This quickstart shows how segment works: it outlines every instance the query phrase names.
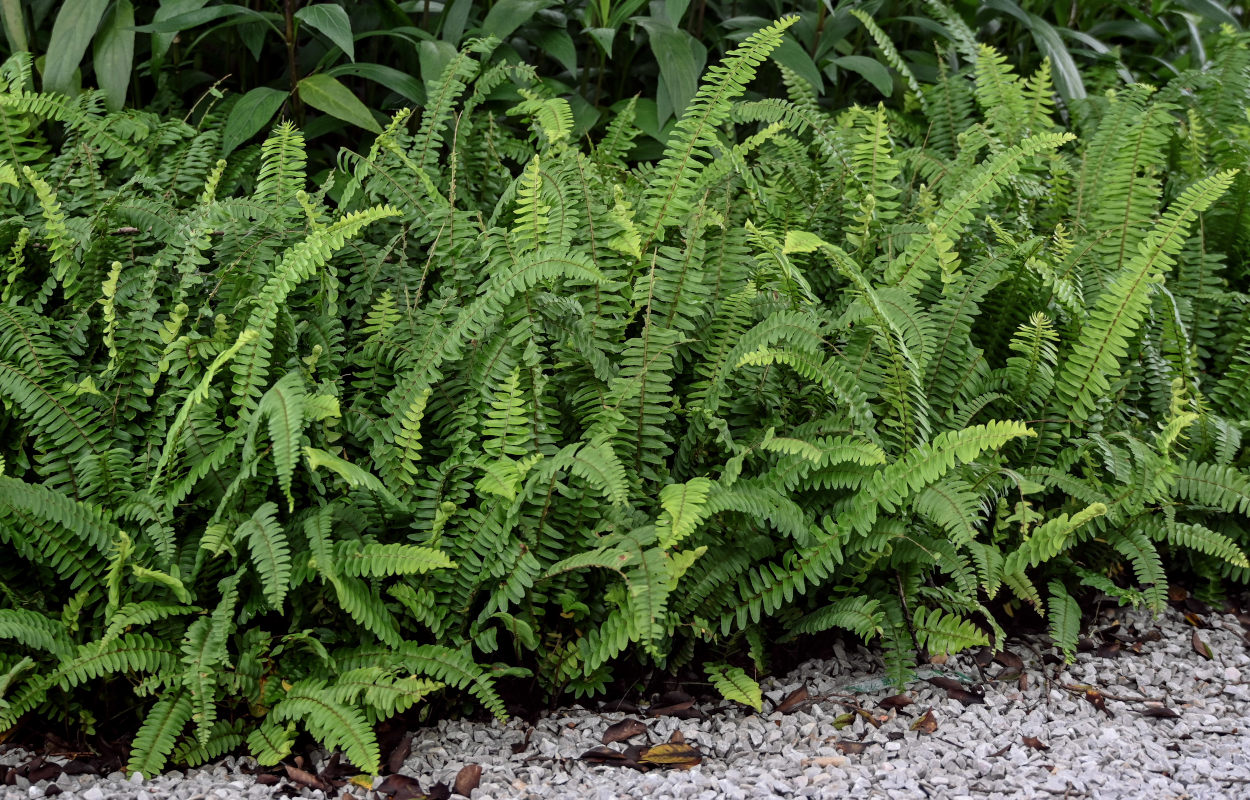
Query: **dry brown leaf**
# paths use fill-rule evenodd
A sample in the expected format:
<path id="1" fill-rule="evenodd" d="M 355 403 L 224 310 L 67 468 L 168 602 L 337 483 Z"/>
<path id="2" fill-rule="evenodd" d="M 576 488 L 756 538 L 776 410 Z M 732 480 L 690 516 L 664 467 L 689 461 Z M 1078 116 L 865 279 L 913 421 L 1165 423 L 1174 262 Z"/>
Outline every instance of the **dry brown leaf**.
<path id="1" fill-rule="evenodd" d="M 476 764 L 468 764 L 460 769 L 454 781 L 453 788 L 454 793 L 462 795 L 466 797 L 470 797 L 473 791 L 479 786 L 482 772 L 481 766 Z"/>
<path id="2" fill-rule="evenodd" d="M 863 753 L 868 747 L 868 743 L 856 741 L 845 740 L 841 740 L 834 743 L 834 748 L 846 755 L 858 755 Z"/>
<path id="3" fill-rule="evenodd" d="M 1192 636 L 1191 644 L 1194 651 L 1202 657 L 1208 660 L 1213 660 L 1213 653 L 1210 647 L 1206 642 L 1202 640 L 1197 631 L 1195 630 Z"/>
<path id="4" fill-rule="evenodd" d="M 414 800 L 414 798 L 425 798 L 425 794 L 416 778 L 400 774 L 394 774 L 386 777 L 376 790 L 377 794 L 389 796 L 393 800 Z"/>
<path id="5" fill-rule="evenodd" d="M 632 759 L 628 758 L 627 754 L 609 747 L 603 746 L 596 746 L 580 755 L 579 759 L 595 763 L 613 765 L 620 765 L 631 763 Z"/>
<path id="6" fill-rule="evenodd" d="M 648 748 L 643 751 L 639 759 L 640 763 L 684 769 L 688 769 L 701 763 L 702 759 L 701 753 L 693 747 L 684 743 L 665 743 Z"/>
<path id="7" fill-rule="evenodd" d="M 684 735 L 680 729 L 675 729 L 671 735 L 669 741 L 671 743 L 683 743 L 686 741 Z"/>
<path id="8" fill-rule="evenodd" d="M 937 730 L 938 724 L 931 708 L 923 715 L 912 723 L 911 730 L 923 733 L 930 734 Z"/>
<path id="9" fill-rule="evenodd" d="M 775 706 L 774 711 L 782 713 L 789 713 L 808 701 L 810 697 L 809 691 L 806 684 L 793 691 L 784 698 Z"/>
<path id="10" fill-rule="evenodd" d="M 1035 750 L 1044 751 L 1049 749 L 1048 745 L 1044 744 L 1041 740 L 1036 737 L 1030 736 L 1022 736 L 1022 740 L 1023 744 Z"/>
<path id="11" fill-rule="evenodd" d="M 1024 665 L 1023 661 L 1019 656 L 1012 652 L 1007 650 L 1003 650 L 994 655 L 993 660 L 1008 669 L 1015 670 L 1024 670 Z"/>
<path id="12" fill-rule="evenodd" d="M 644 733 L 649 729 L 646 724 L 636 719 L 627 718 L 607 727 L 600 740 L 604 744 L 610 744 L 616 742 L 624 741 Z"/>
<path id="13" fill-rule="evenodd" d="M 1097 709 L 1103 712 L 1109 716 L 1112 716 L 1111 712 L 1106 708 L 1105 699 L 1099 690 L 1091 688 L 1086 689 L 1084 697 L 1089 702 Z"/>
<path id="14" fill-rule="evenodd" d="M 948 699 L 956 700 L 965 706 L 977 704 L 986 704 L 983 695 L 966 690 L 960 687 L 947 689 L 947 695 Z"/>
<path id="15" fill-rule="evenodd" d="M 284 765 L 287 776 L 290 780 L 306 787 L 316 789 L 325 790 L 329 787 L 324 782 L 315 775 L 305 770 L 289 765 Z"/>
<path id="16" fill-rule="evenodd" d="M 1180 714 L 1174 710 L 1165 706 L 1156 704 L 1150 705 L 1138 712 L 1143 716 L 1152 718 L 1171 719 L 1179 718 Z"/>
<path id="17" fill-rule="evenodd" d="M 386 766 L 389 772 L 394 773 L 399 772 L 409 755 L 411 750 L 411 745 L 413 734 L 410 732 L 404 735 L 401 740 L 391 752 L 388 757 Z"/>
<path id="18" fill-rule="evenodd" d="M 878 706 L 884 709 L 889 710 L 902 708 L 912 704 L 914 702 L 907 694 L 899 694 L 887 697 L 879 701 Z"/>

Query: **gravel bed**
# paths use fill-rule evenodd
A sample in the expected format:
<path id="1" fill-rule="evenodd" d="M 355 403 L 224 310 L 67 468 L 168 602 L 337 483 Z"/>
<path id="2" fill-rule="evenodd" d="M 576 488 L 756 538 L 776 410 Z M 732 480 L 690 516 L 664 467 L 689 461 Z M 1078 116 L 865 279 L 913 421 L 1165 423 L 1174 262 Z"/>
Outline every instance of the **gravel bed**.
<path id="1" fill-rule="evenodd" d="M 1049 649 L 1043 640 L 1010 641 L 1007 648 L 1024 662 L 1022 681 L 1009 656 L 987 665 L 987 655 L 963 654 L 921 674 L 959 679 L 954 694 L 923 679 L 908 687 L 909 706 L 883 709 L 878 703 L 892 693 L 880 683 L 880 658 L 859 647 L 830 660 L 809 661 L 783 679 L 765 681 L 765 714 L 727 708 L 693 719 L 568 708 L 542 718 L 533 728 L 518 719 L 506 724 L 446 722 L 416 732 L 401 773 L 415 778 L 426 791 L 439 781 L 451 786 L 462 766 L 478 763 L 483 771 L 472 799 L 560 798 L 596 800 L 686 798 L 957 798 L 1019 797 L 1201 799 L 1250 797 L 1250 646 L 1236 616 L 1216 613 L 1193 619 L 1206 625 L 1200 629 L 1171 609 L 1156 620 L 1142 612 L 1116 611 L 1122 627 L 1086 643 L 1101 649 L 1080 653 L 1073 665 L 1045 663 Z M 67 775 L 32 785 L 24 777 L 0 789 L 3 800 L 59 795 L 87 800 L 182 800 L 274 796 L 276 787 L 261 785 L 243 770 L 251 759 L 228 758 L 214 765 L 150 779 Z M 631 716 L 646 723 L 647 732 L 611 748 L 666 743 L 677 733 L 702 754 L 702 763 L 691 768 L 641 770 L 579 761 L 579 756 L 598 745 L 607 726 Z M 349 783 L 328 793 L 284 782 L 289 793 L 313 798 L 387 798 Z M 812 699 L 785 713 L 769 710 L 802 690 Z M 16 750 L 0 755 L 0 776 L 30 756 Z M 1210 660 L 1198 651 L 1209 645 Z"/>

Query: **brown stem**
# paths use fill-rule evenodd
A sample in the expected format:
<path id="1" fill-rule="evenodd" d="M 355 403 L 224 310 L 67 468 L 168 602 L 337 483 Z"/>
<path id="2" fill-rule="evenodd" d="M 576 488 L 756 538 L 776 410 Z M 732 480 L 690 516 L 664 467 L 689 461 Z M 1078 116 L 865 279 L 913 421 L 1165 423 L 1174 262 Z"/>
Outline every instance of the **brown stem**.
<path id="1" fill-rule="evenodd" d="M 291 101 L 293 115 L 299 125 L 303 125 L 303 105 L 298 92 L 299 77 L 297 63 L 297 57 L 294 14 L 299 0 L 284 0 L 285 35 L 290 81 Z"/>

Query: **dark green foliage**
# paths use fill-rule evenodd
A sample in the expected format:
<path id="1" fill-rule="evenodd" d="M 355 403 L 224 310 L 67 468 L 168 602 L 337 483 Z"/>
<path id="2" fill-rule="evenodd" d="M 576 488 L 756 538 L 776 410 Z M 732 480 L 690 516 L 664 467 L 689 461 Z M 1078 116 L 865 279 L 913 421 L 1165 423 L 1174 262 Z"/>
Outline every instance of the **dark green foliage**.
<path id="1" fill-rule="evenodd" d="M 338 171 L 309 182 L 301 133 L 285 123 L 259 149 L 228 154 L 192 126 L 24 92 L 29 58 L 7 64 L 12 161 L 0 162 L 0 459 L 0 675 L 0 731 L 35 713 L 91 727 L 94 697 L 111 684 L 138 696 L 133 771 L 203 761 L 244 742 L 263 764 L 281 761 L 303 729 L 369 772 L 379 767 L 372 724 L 443 691 L 461 691 L 502 717 L 498 679 L 524 676 L 552 694 L 601 691 L 621 658 L 674 669 L 698 655 L 838 628 L 881 643 L 890 676 L 906 682 L 918 653 L 940 654 L 1000 639 L 988 603 L 1032 604 L 1071 653 L 1086 589 L 1157 608 L 1166 600 L 1165 555 L 1210 576 L 1246 580 L 1250 499 L 1243 376 L 1250 367 L 1245 221 L 1229 204 L 1248 162 L 1244 138 L 1215 139 L 1250 96 L 1250 71 L 1185 73 L 1154 93 L 1140 87 L 1069 104 L 1070 125 L 1053 108 L 1047 67 L 1022 80 L 993 50 L 967 41 L 968 67 L 944 71 L 922 106 L 823 112 L 798 85 L 791 100 L 741 101 L 742 92 L 794 22 L 791 18 L 753 33 L 711 71 L 655 163 L 623 164 L 636 108 L 627 108 L 596 147 L 580 148 L 569 124 L 570 105 L 522 69 L 480 68 L 491 43 L 471 42 L 427 88 L 438 100 L 419 115 L 401 111 L 365 153 L 343 154 Z M 703 670 L 741 702 L 758 703 L 746 671 L 713 656 Z M 479 108 L 503 84 L 523 98 L 507 118 Z M 1231 59 L 1245 54 L 1246 39 L 1228 31 L 1211 44 Z"/>

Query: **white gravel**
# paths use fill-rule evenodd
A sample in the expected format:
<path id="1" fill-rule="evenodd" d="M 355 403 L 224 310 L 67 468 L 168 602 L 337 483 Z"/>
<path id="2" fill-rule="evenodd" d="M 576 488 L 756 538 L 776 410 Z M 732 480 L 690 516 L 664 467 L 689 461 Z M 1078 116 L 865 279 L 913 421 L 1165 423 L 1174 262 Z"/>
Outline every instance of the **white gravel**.
<path id="1" fill-rule="evenodd" d="M 579 755 L 597 745 L 605 728 L 629 715 L 570 708 L 542 718 L 532 731 L 519 719 L 503 724 L 445 722 L 417 732 L 403 773 L 417 778 L 426 789 L 439 780 L 450 785 L 464 764 L 482 765 L 482 778 L 473 800 L 508 798 L 630 799 L 839 798 L 1102 798 L 1203 799 L 1250 798 L 1250 647 L 1235 616 L 1211 613 L 1199 634 L 1215 657 L 1206 661 L 1192 647 L 1193 626 L 1171 609 L 1157 620 L 1142 612 L 1118 611 L 1126 630 L 1143 633 L 1157 628 L 1160 638 L 1142 643 L 1142 654 L 1125 651 L 1115 659 L 1084 652 L 1068 667 L 1041 663 L 1045 642 L 1009 642 L 1008 649 L 1025 659 L 1027 687 L 1012 679 L 986 681 L 984 703 L 965 706 L 923 680 L 907 689 L 915 704 L 884 712 L 875 704 L 892 691 L 879 687 L 879 659 L 861 648 L 832 660 L 809 661 L 783 679 L 765 681 L 765 714 L 731 710 L 700 719 L 644 718 L 651 730 L 631 744 L 664 743 L 677 730 L 705 756 L 698 767 L 645 772 L 578 761 Z M 238 770 L 239 760 L 229 758 L 213 766 L 141 781 L 115 773 L 107 777 L 63 776 L 56 782 L 65 796 L 90 800 L 182 800 L 272 796 L 274 791 Z M 995 663 L 981 673 L 969 654 L 936 669 L 949 676 L 992 677 L 1008 669 Z M 767 710 L 804 684 L 812 696 L 840 694 L 787 714 Z M 49 784 L 31 785 L 20 777 L 14 786 L 0 786 L 3 800 L 43 797 Z M 839 731 L 834 722 L 848 710 L 840 701 L 860 705 L 881 724 L 876 728 L 861 716 Z M 1177 719 L 1144 717 L 1145 699 L 1157 700 L 1180 715 Z M 938 727 L 930 733 L 911 730 L 912 724 L 930 709 Z M 12 750 L 0 757 L 0 775 L 28 756 Z M 1109 716 L 1086 699 L 1081 684 L 1100 691 Z M 350 784 L 329 796 L 382 797 Z M 1047 750 L 1026 746 L 1021 737 L 1037 737 Z M 303 797 L 326 797 L 321 791 L 301 789 Z M 529 746 L 513 754 L 529 733 Z"/>

